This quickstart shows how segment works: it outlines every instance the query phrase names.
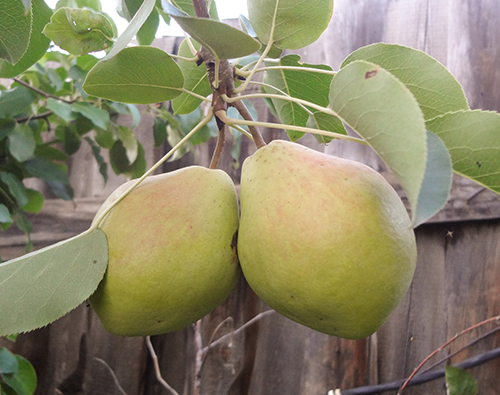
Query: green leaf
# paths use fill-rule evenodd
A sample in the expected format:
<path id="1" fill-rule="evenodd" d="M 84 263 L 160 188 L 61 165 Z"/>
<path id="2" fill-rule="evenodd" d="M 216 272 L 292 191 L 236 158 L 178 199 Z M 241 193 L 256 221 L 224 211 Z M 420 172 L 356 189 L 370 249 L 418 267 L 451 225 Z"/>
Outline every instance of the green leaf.
<path id="1" fill-rule="evenodd" d="M 75 308 L 92 294 L 101 280 L 106 269 L 108 260 L 107 241 L 104 233 L 99 228 L 72 238 L 12 260 L 0 264 L 0 315 L 2 319 L 0 323 L 0 335 L 5 335 L 33 330 L 49 324 Z"/>
<path id="2" fill-rule="evenodd" d="M 0 118 L 7 118 L 19 114 L 28 106 L 32 103 L 35 98 L 33 91 L 26 87 L 22 86 L 17 86 L 11 89 L 0 91 Z"/>
<path id="3" fill-rule="evenodd" d="M 92 103 L 86 102 L 77 102 L 72 104 L 72 111 L 79 113 L 84 116 L 90 120 L 99 127 L 104 129 L 107 128 L 110 121 L 109 112 L 100 108 L 95 107 Z"/>
<path id="4" fill-rule="evenodd" d="M 47 6 L 43 0 L 32 0 L 32 30 L 29 43 L 26 51 L 17 63 L 13 65 L 4 60 L 0 60 L 0 78 L 13 78 L 29 68 L 41 58 L 45 54 L 50 43 L 50 39 L 49 39 L 41 33 L 44 27 L 50 20 L 52 13 L 51 9 Z"/>
<path id="5" fill-rule="evenodd" d="M 74 125 L 70 125 L 64 128 L 64 137 L 63 141 L 64 151 L 68 156 L 75 154 L 79 149 L 81 145 L 81 139 L 79 135 L 76 131 Z"/>
<path id="6" fill-rule="evenodd" d="M 136 37 L 140 45 L 149 45 L 153 42 L 159 23 L 159 15 L 156 9 L 157 8 L 153 8 L 147 19 L 146 19 L 137 33 Z M 139 9 L 143 2 L 143 0 L 122 0 L 121 3 L 120 15 L 129 21 L 129 22 Z"/>
<path id="7" fill-rule="evenodd" d="M 377 43 L 359 49 L 349 55 L 343 62 L 341 68 L 356 60 L 364 60 L 379 65 L 391 73 L 407 86 L 419 103 L 426 120 L 431 119 L 444 113 L 469 109 L 465 95 L 461 86 L 449 71 L 439 62 L 422 51 L 400 45 Z"/>
<path id="8" fill-rule="evenodd" d="M 9 151 L 14 158 L 18 161 L 23 162 L 31 158 L 35 151 L 36 146 L 36 142 L 34 138 L 32 129 L 28 125 L 24 124 L 17 124 L 14 130 L 14 133 L 9 134 L 8 138 L 9 146 Z"/>
<path id="9" fill-rule="evenodd" d="M 12 120 L 6 119 L 0 119 L 0 141 L 1 141 L 13 132 L 17 123 Z"/>
<path id="10" fill-rule="evenodd" d="M 443 208 L 448 200 L 452 182 L 453 172 L 451 158 L 449 153 L 443 142 L 438 136 L 431 132 L 427 131 L 427 156 L 425 173 L 417 204 L 417 209 L 413 217 L 413 227 L 416 227 L 426 221 Z"/>
<path id="11" fill-rule="evenodd" d="M 2 377 L 6 384 L 13 389 L 14 389 L 17 395 L 33 395 L 36 389 L 37 383 L 37 376 L 35 370 L 29 361 L 23 357 L 19 355 L 14 355 L 19 367 L 18 372 L 10 374 L 4 374 Z"/>
<path id="12" fill-rule="evenodd" d="M 113 43 L 114 29 L 107 16 L 89 9 L 81 9 L 61 8 L 52 15 L 50 23 L 45 26 L 43 33 L 63 49 L 74 55 L 85 55 L 91 52 L 109 49 Z"/>
<path id="13" fill-rule="evenodd" d="M 127 156 L 127 152 L 121 140 L 117 140 L 109 152 L 109 156 L 111 165 L 116 175 L 123 174 L 130 178 L 137 178 L 141 176 L 146 171 L 146 167 L 145 154 L 143 146 L 139 143 L 138 144 L 137 159 L 132 163 L 130 163 Z"/>
<path id="14" fill-rule="evenodd" d="M 69 158 L 67 154 L 60 150 L 51 146 L 48 142 L 37 146 L 35 150 L 35 156 L 41 158 L 50 160 L 61 161 L 67 161 Z"/>
<path id="15" fill-rule="evenodd" d="M 193 17 L 196 16 L 193 5 L 192 0 L 172 0 L 171 3 L 176 7 Z M 212 0 L 206 0 L 207 6 L 210 5 L 209 14 L 211 19 L 219 20 L 218 14 L 217 12 L 216 1 Z"/>
<path id="16" fill-rule="evenodd" d="M 24 185 L 13 173 L 3 171 L 0 174 L 0 179 L 3 183 L 7 185 L 10 193 L 15 199 L 18 205 L 22 207 L 27 204 L 29 200 L 26 189 Z"/>
<path id="17" fill-rule="evenodd" d="M 304 70 L 269 69 L 266 73 L 265 82 L 277 88 L 289 96 L 305 100 L 324 107 L 328 106 L 330 86 L 333 75 L 325 74 L 309 71 L 306 69 L 311 68 L 332 71 L 331 67 L 323 65 L 311 65 L 300 62 L 300 55 L 293 54 L 282 57 L 277 65 L 284 66 L 300 67 Z M 314 116 L 314 112 L 300 105 L 287 100 L 275 99 L 271 99 L 281 121 L 285 124 L 305 127 L 310 116 Z M 304 132 L 286 131 L 289 137 L 293 142 L 303 136 Z M 280 93 L 279 91 L 275 91 L 268 87 L 264 87 L 264 91 L 271 93 Z M 268 62 L 267 66 L 273 66 L 275 63 Z"/>
<path id="18" fill-rule="evenodd" d="M 101 174 L 103 178 L 105 183 L 107 183 L 108 178 L 107 169 L 107 164 L 101 154 L 101 149 L 91 138 L 87 137 L 85 137 L 85 139 L 89 144 L 91 146 L 92 152 L 98 164 L 100 173 Z"/>
<path id="19" fill-rule="evenodd" d="M 9 373 L 7 374 L 17 373 L 19 370 L 19 366 L 17 360 L 13 354 L 7 349 L 5 347 L 1 347 L 0 350 L 0 374 L 4 374 Z"/>
<path id="20" fill-rule="evenodd" d="M 0 203 L 0 223 L 5 224 L 9 224 L 13 222 L 13 220 L 7 207 L 4 205 Z"/>
<path id="21" fill-rule="evenodd" d="M 120 102 L 139 104 L 150 104 L 170 100 L 178 96 L 181 92 L 184 81 L 181 70 L 174 60 L 166 53 L 158 48 L 137 46 L 125 49 L 109 60 L 103 60 L 98 63 L 89 72 L 83 87 L 88 94 Z"/>
<path id="22" fill-rule="evenodd" d="M 212 89 L 208 80 L 206 68 L 204 64 L 198 65 L 194 62 L 186 61 L 179 58 L 178 64 L 184 76 L 184 89 L 205 97 L 212 93 Z M 183 92 L 179 96 L 172 100 L 172 108 L 175 114 L 187 114 L 193 111 L 201 104 L 202 100 L 189 94 L 190 93 Z M 178 55 L 189 58 L 193 57 L 186 40 L 183 40 L 179 48 Z M 198 52 L 201 48 L 200 44 L 193 41 L 193 45 Z"/>
<path id="23" fill-rule="evenodd" d="M 116 138 L 112 130 L 108 129 L 95 128 L 94 130 L 95 134 L 94 136 L 95 140 L 100 146 L 104 148 L 109 149 L 112 147 L 116 140 Z"/>
<path id="24" fill-rule="evenodd" d="M 365 61 L 355 61 L 340 70 L 333 79 L 330 90 L 330 106 L 342 120 L 361 136 L 362 136 L 394 173 L 409 199 L 413 216 L 416 212 L 418 199 L 425 172 L 427 146 L 426 142 L 427 136 L 423 115 L 417 101 L 405 85 L 390 73 L 379 66 Z"/>
<path id="25" fill-rule="evenodd" d="M 453 366 L 447 366 L 445 370 L 445 374 L 447 391 L 447 395 L 476 395 L 478 392 L 478 385 L 475 379 L 467 372 L 461 369 L 457 368 Z"/>
<path id="26" fill-rule="evenodd" d="M 21 0 L 0 0 L 0 25 L 0 59 L 4 59 L 11 64 L 17 63 L 22 57 L 26 51 L 28 46 L 31 32 L 32 20 L 32 14 L 24 6 Z"/>
<path id="27" fill-rule="evenodd" d="M 69 184 L 69 179 L 67 173 L 58 166 L 52 162 L 42 158 L 36 157 L 24 162 L 25 170 L 34 177 L 40 178 L 46 181 L 54 181 Z"/>
<path id="28" fill-rule="evenodd" d="M 19 229 L 20 229 L 26 234 L 27 238 L 26 252 L 30 252 L 32 248 L 32 244 L 31 240 L 30 235 L 32 231 L 32 224 L 28 219 L 26 216 L 25 212 L 21 209 L 16 209 L 15 212 L 15 221 Z"/>
<path id="29" fill-rule="evenodd" d="M 154 121 L 153 132 L 155 144 L 156 148 L 163 144 L 167 136 L 167 122 L 163 119 L 159 117 L 155 117 Z"/>
<path id="30" fill-rule="evenodd" d="M 451 156 L 454 171 L 499 194 L 500 194 L 500 113 L 475 110 L 469 110 L 445 114 L 428 121 L 427 128 L 441 138 L 446 146 Z"/>
<path id="31" fill-rule="evenodd" d="M 262 54 L 266 48 L 266 45 L 259 40 L 255 31 L 251 25 L 250 21 L 243 15 L 239 16 L 240 25 L 243 31 L 249 35 L 253 38 L 258 40 L 261 44 L 261 47 L 258 52 Z M 283 53 L 283 49 L 277 47 L 273 44 L 268 52 L 266 56 L 269 58 L 276 59 L 280 57 Z"/>
<path id="32" fill-rule="evenodd" d="M 284 49 L 298 49 L 306 46 L 316 41 L 328 26 L 333 12 L 333 0 L 312 0 L 308 1 L 296 0 L 247 0 L 248 7 L 249 19 L 255 31 L 261 42 L 267 44 L 270 40 L 278 47 Z"/>
<path id="33" fill-rule="evenodd" d="M 340 119 L 334 116 L 318 111 L 311 113 L 307 122 L 306 126 L 310 128 L 327 131 L 335 133 L 342 134 L 346 135 L 347 133 Z M 320 144 L 326 144 L 332 141 L 333 137 L 316 134 L 313 135 Z"/>
<path id="34" fill-rule="evenodd" d="M 116 133 L 118 137 L 121 141 L 126 152 L 126 156 L 130 165 L 136 160 L 138 153 L 138 147 L 139 143 L 135 137 L 134 132 L 129 128 L 121 125 L 117 127 Z"/>
<path id="35" fill-rule="evenodd" d="M 54 112 L 54 114 L 55 114 L 64 120 L 68 122 L 69 122 L 74 119 L 74 117 L 72 113 L 72 105 L 69 104 L 61 101 L 56 100 L 52 98 L 48 98 L 47 101 L 46 107 L 50 110 Z"/>
<path id="36" fill-rule="evenodd" d="M 27 203 L 22 207 L 24 211 L 25 211 L 38 214 L 41 210 L 43 207 L 44 201 L 44 197 L 39 191 L 32 189 L 27 188 L 26 191 L 28 198 L 28 203 Z"/>
<path id="37" fill-rule="evenodd" d="M 226 24 L 210 19 L 192 17 L 179 10 L 168 3 L 162 2 L 163 8 L 181 27 L 184 31 L 188 33 L 199 43 L 204 46 L 220 59 L 226 59 L 242 57 L 256 52 L 260 47 L 260 43 L 245 33 Z"/>

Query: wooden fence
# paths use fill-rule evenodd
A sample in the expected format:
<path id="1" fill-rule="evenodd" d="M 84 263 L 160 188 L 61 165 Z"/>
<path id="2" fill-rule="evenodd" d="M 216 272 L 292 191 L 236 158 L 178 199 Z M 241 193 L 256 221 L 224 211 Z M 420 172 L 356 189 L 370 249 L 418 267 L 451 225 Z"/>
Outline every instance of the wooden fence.
<path id="1" fill-rule="evenodd" d="M 297 324 L 275 313 L 270 313 L 241 333 L 229 337 L 208 353 L 201 372 L 201 393 L 219 395 L 325 395 L 329 391 L 391 382 L 408 376 L 427 355 L 461 330 L 500 313 L 500 198 L 467 180 L 456 177 L 451 198 L 445 209 L 430 221 L 416 229 L 419 257 L 414 280 L 408 294 L 388 321 L 376 334 L 367 339 L 352 341 L 324 335 Z M 320 40 L 299 52 L 307 63 L 326 63 L 337 69 L 345 56 L 356 48 L 374 42 L 400 43 L 425 51 L 446 65 L 462 84 L 472 108 L 500 111 L 500 2 L 493 0 L 336 0 L 333 22 Z M 39 376 L 37 395 L 68 394 L 106 395 L 123 394 L 114 380 L 114 375 L 127 395 L 160 395 L 169 393 L 158 381 L 144 338 L 118 338 L 104 331 L 91 308 L 84 304 L 51 325 L 20 336 L 14 345 L 0 339 L 0 346 L 6 345 L 32 362 Z M 86 230 L 102 200 L 125 178 L 113 176 L 107 185 L 103 184 L 89 149 L 81 148 L 70 165 L 71 178 L 76 194 L 75 203 L 48 200 L 42 213 L 34 218 L 35 228 L 33 239 L 36 249 Z M 180 394 L 193 394 L 195 351 L 193 328 L 152 338 L 163 376 Z M 214 338 L 231 332 L 267 308 L 242 280 L 225 303 L 203 320 L 202 340 L 205 347 L 217 326 L 229 316 L 233 319 L 224 323 Z M 308 136 L 299 142 L 329 153 L 362 161 L 379 170 L 392 182 L 393 178 L 370 150 L 355 144 L 336 141 L 324 149 Z M 500 394 L 500 359 L 469 370 L 478 381 L 480 395 Z M 137 135 L 146 149 L 148 166 L 155 162 L 169 147 L 154 148 L 151 119 L 144 115 Z M 24 253 L 24 236 L 13 229 L 0 237 L 1 256 L 6 260 Z M 494 333 L 450 359 L 454 363 L 500 346 L 500 335 Z M 207 165 L 213 142 L 162 168 L 163 172 L 194 163 Z M 433 360 L 438 360 L 458 350 L 493 327 L 491 325 L 462 336 Z M 405 394 L 445 394 L 444 379 L 406 389 Z M 238 182 L 238 172 L 228 152 L 232 143 L 229 139 L 220 165 Z M 156 43 L 171 53 L 179 43 L 179 39 L 165 38 Z M 265 139 L 284 138 L 283 131 L 264 130 Z M 241 160 L 253 151 L 253 145 L 247 143 L 242 146 Z M 258 111 L 262 119 L 269 121 L 272 117 L 261 104 Z"/>

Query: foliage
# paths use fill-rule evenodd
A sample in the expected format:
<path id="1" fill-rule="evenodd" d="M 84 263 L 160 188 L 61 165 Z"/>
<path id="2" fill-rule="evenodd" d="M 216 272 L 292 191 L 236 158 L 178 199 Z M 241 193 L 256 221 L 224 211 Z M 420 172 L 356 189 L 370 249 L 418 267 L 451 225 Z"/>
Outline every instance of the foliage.
<path id="1" fill-rule="evenodd" d="M 219 21 L 214 2 L 206 0 L 212 6 L 204 12 L 201 0 L 121 0 L 121 14 L 131 25 L 116 39 L 114 23 L 101 11 L 99 0 L 61 0 L 53 13 L 42 0 L 0 0 L 0 37 L 16 32 L 14 41 L 0 41 L 0 77 L 14 79 L 0 91 L 0 222 L 3 231 L 14 223 L 29 235 L 31 228 L 25 212 L 39 212 L 43 205 L 42 193 L 25 187 L 24 180 L 34 177 L 44 180 L 56 197 L 69 200 L 74 196 L 68 177 L 68 159 L 84 144 L 90 145 L 103 177 L 107 178 L 107 166 L 101 150 L 108 150 L 113 172 L 135 178 L 140 177 L 135 187 L 162 162 L 145 173 L 144 150 L 131 129 L 116 123 L 117 114 L 130 114 L 136 127 L 140 118 L 135 104 L 152 105 L 146 109 L 155 117 L 153 132 L 158 145 L 168 140 L 174 148 L 162 161 L 186 151 L 190 144 L 200 144 L 230 127 L 238 143 L 243 134 L 253 138 L 258 147 L 263 144 L 256 127 L 275 125 L 253 119 L 243 104 L 245 99 L 262 98 L 280 119 L 291 140 L 296 141 L 306 133 L 313 133 L 325 144 L 336 137 L 370 145 L 396 176 L 410 203 L 414 228 L 443 208 L 448 198 L 453 172 L 459 173 L 496 192 L 500 192 L 499 113 L 470 110 L 461 87 L 445 67 L 423 52 L 399 45 L 377 44 L 359 49 L 346 58 L 339 70 L 333 71 L 329 66 L 305 64 L 297 54 L 281 55 L 281 51 L 301 48 L 315 41 L 328 26 L 333 8 L 333 0 L 317 0 L 305 3 L 297 0 L 248 0 L 249 19 L 242 18 L 242 30 L 235 29 Z M 76 267 L 94 270 L 77 298 L 67 301 L 74 288 L 57 283 L 57 292 L 46 300 L 50 315 L 31 307 L 21 316 L 5 302 L 0 307 L 0 334 L 32 330 L 66 313 L 91 294 L 101 279 L 107 260 L 106 244 L 98 240 L 95 257 L 84 254 L 85 238 L 99 235 L 94 224 L 89 231 L 66 242 L 0 265 L 0 278 L 22 267 L 37 279 L 41 289 L 53 289 L 57 280 L 43 272 L 49 256 L 58 262 L 71 255 Z M 180 57 L 150 46 L 161 16 L 167 22 L 174 18 L 189 36 L 181 47 Z M 14 280 L 3 283 L 0 289 L 0 300 L 6 300 L 20 284 Z M 106 50 L 108 54 L 100 60 L 88 52 Z M 135 34 L 141 46 L 126 47 Z M 347 135 L 345 125 L 354 130 L 360 138 Z M 51 39 L 67 53 L 50 48 Z M 260 87 L 260 93 L 248 93 L 247 87 Z M 36 297 L 35 293 L 26 293 L 26 302 Z M 85 265 L 95 260 L 100 263 L 94 267 Z M 264 80 L 254 78 L 263 72 Z M 204 102 L 213 103 L 207 111 Z M 212 122 L 214 114 L 220 129 Z"/>
<path id="2" fill-rule="evenodd" d="M 8 395 L 31 395 L 35 392 L 37 381 L 36 373 L 30 362 L 22 356 L 11 353 L 7 348 L 1 347 L 0 350 L 0 393 L 4 393 Z"/>

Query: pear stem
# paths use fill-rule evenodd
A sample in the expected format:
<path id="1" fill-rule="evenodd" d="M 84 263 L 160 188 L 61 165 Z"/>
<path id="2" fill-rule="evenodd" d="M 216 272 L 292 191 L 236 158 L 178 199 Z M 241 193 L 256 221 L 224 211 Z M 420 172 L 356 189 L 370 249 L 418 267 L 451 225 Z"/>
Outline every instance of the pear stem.
<path id="1" fill-rule="evenodd" d="M 213 111 L 211 107 L 206 116 L 185 136 L 166 154 L 159 160 L 135 182 L 114 201 L 110 205 L 99 217 L 91 226 L 88 231 L 91 231 L 99 227 L 99 226 L 103 220 L 111 210 L 145 179 L 150 175 L 157 169 L 180 148 L 200 129 L 210 121 L 213 116 Z"/>

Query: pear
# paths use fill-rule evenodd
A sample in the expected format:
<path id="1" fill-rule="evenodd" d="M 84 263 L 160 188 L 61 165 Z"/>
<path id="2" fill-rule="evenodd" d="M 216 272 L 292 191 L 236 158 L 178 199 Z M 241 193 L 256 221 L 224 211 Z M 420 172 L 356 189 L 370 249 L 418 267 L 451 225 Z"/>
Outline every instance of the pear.
<path id="1" fill-rule="evenodd" d="M 386 320 L 405 294 L 411 282 L 416 262 L 416 243 L 410 220 L 402 202 L 394 190 L 379 173 L 360 163 L 323 154 L 295 143 L 275 140 L 245 160 L 242 168 L 240 198 L 241 213 L 238 243 L 239 260 L 244 275 L 250 286 L 265 303 L 286 317 L 320 332 L 349 339 L 363 338 L 375 332 Z"/>
<path id="2" fill-rule="evenodd" d="M 99 226 L 107 237 L 109 252 L 109 263 L 104 278 L 89 301 L 105 328 L 113 334 L 125 336 L 155 335 L 178 330 L 200 319 L 220 304 L 228 295 L 234 287 L 240 272 L 234 239 L 238 228 L 238 204 L 234 183 L 224 171 L 192 166 L 172 172 L 147 178 L 112 209 Z M 130 181 L 114 191 L 97 213 L 96 218 L 130 186 Z"/>

